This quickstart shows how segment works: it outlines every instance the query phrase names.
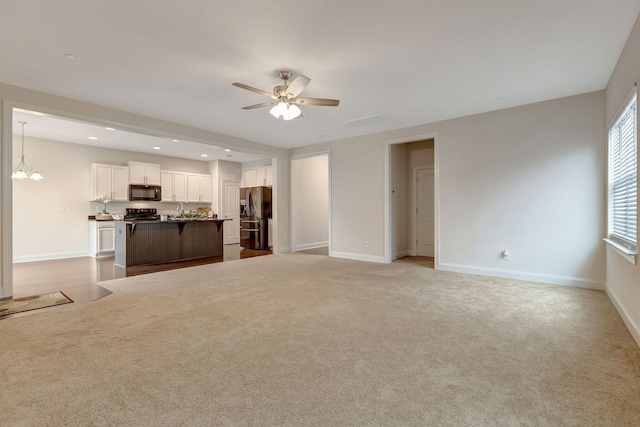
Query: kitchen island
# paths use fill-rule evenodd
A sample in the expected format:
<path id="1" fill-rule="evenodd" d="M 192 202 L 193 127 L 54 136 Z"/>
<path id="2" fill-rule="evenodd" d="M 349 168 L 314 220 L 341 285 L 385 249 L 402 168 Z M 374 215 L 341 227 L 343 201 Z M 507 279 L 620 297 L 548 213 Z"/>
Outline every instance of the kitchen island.
<path id="1" fill-rule="evenodd" d="M 226 219 L 204 219 L 205 220 L 135 221 L 115 221 L 115 265 L 126 268 L 127 274 L 132 273 L 175 268 L 181 266 L 195 265 L 223 261 L 223 224 Z"/>

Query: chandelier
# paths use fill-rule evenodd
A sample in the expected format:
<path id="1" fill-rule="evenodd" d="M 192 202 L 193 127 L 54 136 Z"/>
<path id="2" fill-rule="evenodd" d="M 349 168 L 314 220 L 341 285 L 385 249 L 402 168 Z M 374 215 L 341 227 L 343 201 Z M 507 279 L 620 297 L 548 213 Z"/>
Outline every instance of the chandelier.
<path id="1" fill-rule="evenodd" d="M 27 179 L 40 180 L 44 177 L 37 171 L 31 171 L 26 164 L 25 160 L 24 147 L 24 126 L 28 122 L 21 121 L 19 122 L 22 126 L 22 146 L 20 158 L 21 160 L 16 169 L 13 170 L 11 178 L 14 179 Z"/>

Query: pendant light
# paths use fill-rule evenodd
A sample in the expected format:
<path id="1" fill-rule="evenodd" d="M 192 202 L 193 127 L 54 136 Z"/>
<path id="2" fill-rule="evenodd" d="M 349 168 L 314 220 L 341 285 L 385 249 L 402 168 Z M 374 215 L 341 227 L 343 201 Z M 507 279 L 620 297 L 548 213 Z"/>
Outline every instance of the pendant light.
<path id="1" fill-rule="evenodd" d="M 19 122 L 22 126 L 22 143 L 21 154 L 20 158 L 21 160 L 16 169 L 13 170 L 11 178 L 14 179 L 27 179 L 40 180 L 44 177 L 37 171 L 31 171 L 27 166 L 25 161 L 24 146 L 24 125 L 28 123 L 20 120 Z"/>

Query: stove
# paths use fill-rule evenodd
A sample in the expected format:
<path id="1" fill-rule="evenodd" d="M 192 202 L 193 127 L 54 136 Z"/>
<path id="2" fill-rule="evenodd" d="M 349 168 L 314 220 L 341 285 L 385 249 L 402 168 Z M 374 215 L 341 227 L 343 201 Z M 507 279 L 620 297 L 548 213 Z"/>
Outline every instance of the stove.
<path id="1" fill-rule="evenodd" d="M 157 209 L 153 208 L 126 208 L 126 212 L 124 216 L 124 220 L 130 221 L 134 220 L 145 221 L 152 221 L 161 219 L 157 213 Z"/>

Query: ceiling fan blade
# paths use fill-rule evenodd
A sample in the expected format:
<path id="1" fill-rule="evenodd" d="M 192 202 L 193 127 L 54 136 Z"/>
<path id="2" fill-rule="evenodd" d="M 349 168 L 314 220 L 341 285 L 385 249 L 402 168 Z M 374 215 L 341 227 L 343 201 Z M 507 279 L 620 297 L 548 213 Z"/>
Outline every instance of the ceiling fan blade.
<path id="1" fill-rule="evenodd" d="M 241 108 L 245 110 L 250 110 L 259 108 L 274 105 L 278 103 L 275 101 L 271 101 L 273 102 L 268 102 L 252 105 L 244 107 Z"/>
<path id="2" fill-rule="evenodd" d="M 306 87 L 309 84 L 310 80 L 308 77 L 299 74 L 287 88 L 287 92 L 291 97 L 295 97 L 301 93 Z"/>
<path id="3" fill-rule="evenodd" d="M 314 98 L 296 98 L 292 100 L 293 103 L 301 105 L 326 106 L 339 106 L 339 100 L 330 99 Z"/>
<path id="4" fill-rule="evenodd" d="M 233 83 L 234 86 L 260 94 L 271 98 L 276 99 L 277 97 L 271 93 L 252 87 L 241 83 Z"/>

